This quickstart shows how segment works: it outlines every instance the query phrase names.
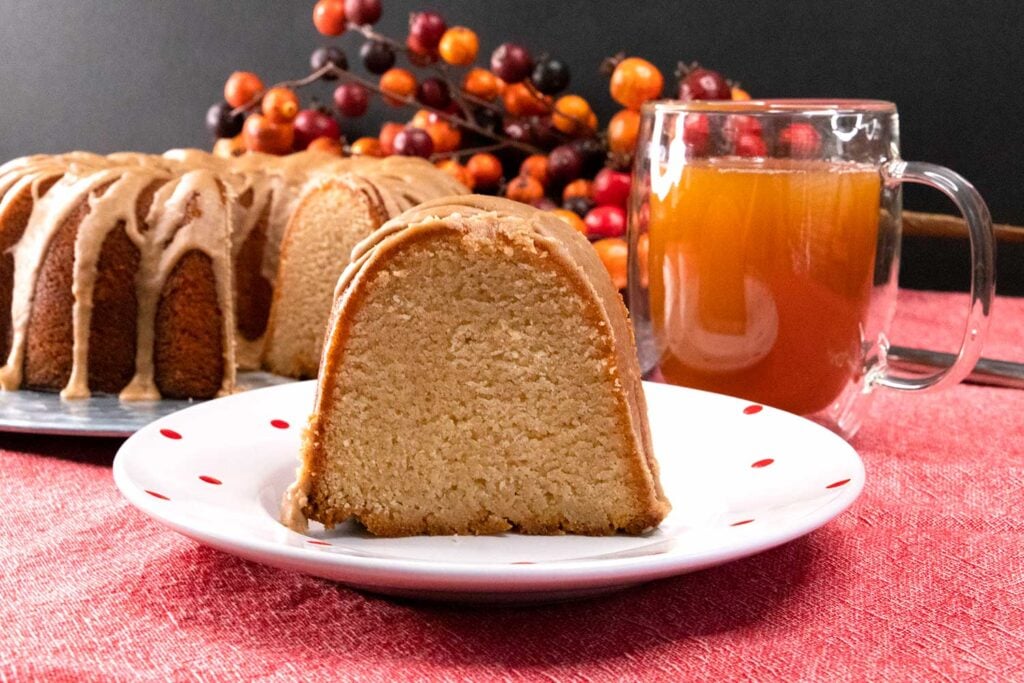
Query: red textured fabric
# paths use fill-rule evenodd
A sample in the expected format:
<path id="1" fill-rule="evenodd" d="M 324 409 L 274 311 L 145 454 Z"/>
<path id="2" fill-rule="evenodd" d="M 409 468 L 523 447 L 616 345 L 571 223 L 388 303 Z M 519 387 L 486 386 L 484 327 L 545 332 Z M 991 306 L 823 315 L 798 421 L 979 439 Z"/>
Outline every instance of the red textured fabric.
<path id="1" fill-rule="evenodd" d="M 854 443 L 867 464 L 866 491 L 852 509 L 819 531 L 759 556 L 590 601 L 542 607 L 459 607 L 396 601 L 365 595 L 325 581 L 269 568 L 210 550 L 158 526 L 125 504 L 113 486 L 109 465 L 118 442 L 0 435 L 0 680 L 231 680 L 636 680 L 1024 680 L 1024 392 L 964 385 L 937 395 L 879 395 L 867 424 Z M 896 343 L 947 343 L 960 333 L 961 297 L 904 292 Z M 990 353 L 1024 360 L 1024 301 L 1000 299 Z"/>

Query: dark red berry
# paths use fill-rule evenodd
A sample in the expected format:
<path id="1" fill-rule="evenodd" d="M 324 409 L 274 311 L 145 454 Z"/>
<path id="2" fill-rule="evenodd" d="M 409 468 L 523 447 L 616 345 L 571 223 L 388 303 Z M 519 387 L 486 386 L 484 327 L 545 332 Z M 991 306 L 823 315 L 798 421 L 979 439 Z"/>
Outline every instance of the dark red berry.
<path id="1" fill-rule="evenodd" d="M 574 212 L 582 218 L 586 216 L 595 206 L 594 200 L 584 196 L 574 196 L 568 198 L 563 201 L 563 208 Z"/>
<path id="2" fill-rule="evenodd" d="M 319 138 L 327 138 L 333 140 L 339 140 L 341 133 L 340 126 L 336 120 L 326 112 L 313 109 L 307 109 L 299 112 L 294 121 L 294 147 L 299 150 L 306 149 L 311 142 Z"/>
<path id="3" fill-rule="evenodd" d="M 565 184 L 580 177 L 583 171 L 583 158 L 581 152 L 570 144 L 564 144 L 555 148 L 549 153 L 548 164 L 548 172 L 552 182 L 557 185 Z"/>
<path id="4" fill-rule="evenodd" d="M 360 50 L 360 57 L 364 66 L 368 72 L 377 75 L 381 75 L 393 67 L 396 59 L 396 55 L 394 49 L 383 41 L 371 40 L 363 44 Z"/>
<path id="5" fill-rule="evenodd" d="M 245 118 L 244 113 L 232 114 L 232 107 L 226 102 L 222 101 L 211 106 L 206 114 L 206 124 L 212 135 L 218 138 L 227 138 L 234 137 L 241 133 Z"/>
<path id="6" fill-rule="evenodd" d="M 416 97 L 419 102 L 428 107 L 443 110 L 451 104 L 451 98 L 448 86 L 445 82 L 438 78 L 433 77 L 424 80 L 417 89 Z"/>
<path id="7" fill-rule="evenodd" d="M 548 58 L 543 60 L 536 64 L 531 75 L 531 80 L 537 90 L 544 94 L 553 95 L 562 91 L 569 85 L 570 77 L 568 66 L 560 60 Z"/>
<path id="8" fill-rule="evenodd" d="M 520 142 L 529 144 L 533 142 L 533 127 L 528 119 L 513 118 L 504 122 L 503 129 L 505 135 L 515 142 Z"/>
<path id="9" fill-rule="evenodd" d="M 695 100 L 731 100 L 731 88 L 722 75 L 714 71 L 702 68 L 697 68 L 687 74 L 680 83 L 679 94 L 679 99 L 686 101 Z"/>
<path id="10" fill-rule="evenodd" d="M 604 166 L 607 159 L 607 150 L 600 140 L 596 138 L 584 138 L 576 140 L 569 144 L 575 148 L 580 154 L 582 166 L 581 171 L 582 177 L 591 178 Z"/>
<path id="11" fill-rule="evenodd" d="M 353 82 L 338 85 L 333 94 L 334 103 L 341 114 L 347 117 L 359 117 L 366 113 L 369 105 L 369 92 L 363 85 Z"/>
<path id="12" fill-rule="evenodd" d="M 746 157 L 763 157 L 767 155 L 767 147 L 762 137 L 753 133 L 743 133 L 736 141 L 734 148 L 734 153 L 739 156 Z"/>
<path id="13" fill-rule="evenodd" d="M 433 141 L 426 131 L 418 128 L 407 127 L 398 133 L 395 137 L 393 144 L 394 152 L 399 155 L 406 156 L 414 156 L 426 158 L 432 154 L 434 149 Z"/>
<path id="14" fill-rule="evenodd" d="M 778 134 L 779 154 L 799 158 L 808 158 L 816 156 L 819 152 L 821 141 L 821 135 L 812 124 L 808 123 L 797 122 L 789 125 Z"/>
<path id="15" fill-rule="evenodd" d="M 447 29 L 447 25 L 442 17 L 435 12 L 424 11 L 411 14 L 409 24 L 409 36 L 423 51 L 435 51 Z"/>
<path id="16" fill-rule="evenodd" d="M 382 12 L 381 0 L 345 0 L 344 5 L 344 11 L 347 21 L 359 25 L 371 25 L 375 23 L 380 19 Z"/>
<path id="17" fill-rule="evenodd" d="M 319 48 L 312 53 L 310 60 L 310 65 L 312 70 L 316 71 L 330 64 L 342 70 L 348 70 L 348 62 L 347 57 L 341 49 L 333 46 L 327 46 Z M 324 80 L 331 81 L 335 80 L 339 77 L 333 73 L 329 72 L 323 75 Z"/>
<path id="18" fill-rule="evenodd" d="M 521 82 L 528 77 L 533 69 L 533 61 L 527 50 L 521 46 L 513 43 L 502 43 L 492 54 L 490 64 L 492 72 L 507 83 L 512 84 Z"/>

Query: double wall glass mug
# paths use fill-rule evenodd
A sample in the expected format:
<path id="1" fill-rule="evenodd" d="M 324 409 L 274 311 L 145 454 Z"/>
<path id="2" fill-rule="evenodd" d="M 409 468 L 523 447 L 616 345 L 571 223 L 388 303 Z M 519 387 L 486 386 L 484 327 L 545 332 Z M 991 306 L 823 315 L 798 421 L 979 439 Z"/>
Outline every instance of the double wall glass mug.
<path id="1" fill-rule="evenodd" d="M 979 358 L 994 294 L 994 243 L 989 211 L 974 187 L 947 168 L 900 159 L 897 108 L 884 101 L 780 101 L 656 102 L 644 106 L 638 141 L 629 218 L 628 298 L 645 378 L 732 395 L 809 417 L 850 438 L 861 424 L 874 387 L 911 391 L 948 387 L 966 378 Z M 901 184 L 922 183 L 944 192 L 958 207 L 969 227 L 972 267 L 970 302 L 961 347 L 954 365 L 927 376 L 897 376 L 887 366 L 888 334 L 895 310 L 901 227 Z"/>

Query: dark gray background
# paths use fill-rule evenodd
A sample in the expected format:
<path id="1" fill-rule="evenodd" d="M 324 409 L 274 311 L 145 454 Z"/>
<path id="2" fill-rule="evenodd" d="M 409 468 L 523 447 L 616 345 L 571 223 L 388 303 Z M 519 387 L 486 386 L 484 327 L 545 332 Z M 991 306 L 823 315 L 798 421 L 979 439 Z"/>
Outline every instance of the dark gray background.
<path id="1" fill-rule="evenodd" d="M 698 60 L 740 82 L 757 97 L 864 97 L 894 100 L 900 108 L 904 157 L 948 165 L 972 180 L 986 197 L 997 221 L 1024 224 L 1021 187 L 1024 176 L 1024 12 L 1016 2 L 941 2 L 922 0 L 834 2 L 821 0 L 723 0 L 703 2 L 520 0 L 516 2 L 384 0 L 383 32 L 403 38 L 409 10 L 438 9 L 450 23 L 472 26 L 481 36 L 482 58 L 503 40 L 519 40 L 532 50 L 562 56 L 573 68 L 572 89 L 588 97 L 604 120 L 616 109 L 596 68 L 603 57 L 621 51 L 644 56 L 669 74 L 678 60 Z M 73 149 L 161 151 L 170 147 L 210 145 L 202 120 L 208 106 L 220 97 L 223 82 L 233 69 L 257 71 L 267 83 L 306 74 L 309 52 L 325 41 L 311 25 L 311 0 L 0 0 L 0 161 L 23 154 Z M 967 281 L 963 252 L 933 244 L 906 250 L 908 273 L 944 270 L 924 284 L 944 287 Z M 909 208 L 950 210 L 938 194 L 916 189 L 907 195 Z M 358 36 L 335 39 L 357 62 Z M 348 133 L 373 132 L 372 118 L 348 129 Z M 322 85 L 306 91 L 329 102 L 330 90 Z"/>

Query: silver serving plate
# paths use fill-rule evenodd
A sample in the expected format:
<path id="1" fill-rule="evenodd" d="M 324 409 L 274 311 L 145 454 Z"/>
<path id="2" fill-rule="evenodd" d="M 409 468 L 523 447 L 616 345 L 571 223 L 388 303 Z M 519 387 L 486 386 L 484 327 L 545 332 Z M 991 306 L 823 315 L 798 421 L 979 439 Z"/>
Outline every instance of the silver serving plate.
<path id="1" fill-rule="evenodd" d="M 0 432 L 16 432 L 46 435 L 63 435 L 105 437 L 127 437 L 154 420 L 193 405 L 199 401 L 166 399 L 154 401 L 121 402 L 115 395 L 97 395 L 88 399 L 64 400 L 56 393 L 33 391 L 0 392 Z M 239 372 L 237 390 L 242 391 L 293 382 L 291 379 L 265 372 Z"/>

